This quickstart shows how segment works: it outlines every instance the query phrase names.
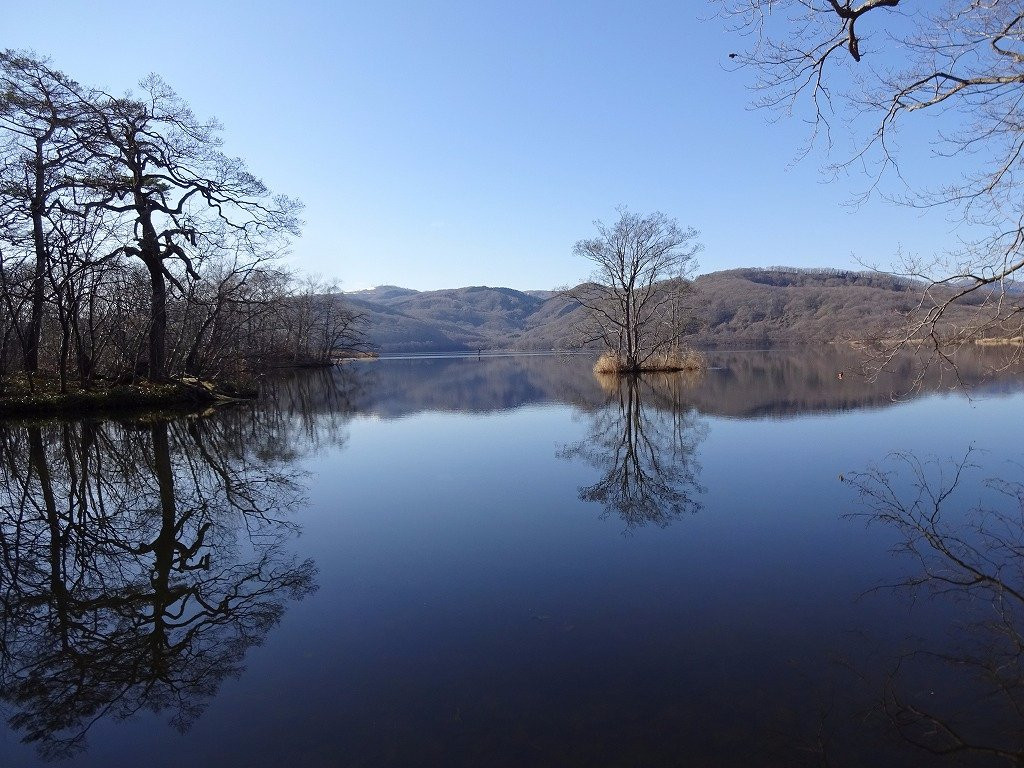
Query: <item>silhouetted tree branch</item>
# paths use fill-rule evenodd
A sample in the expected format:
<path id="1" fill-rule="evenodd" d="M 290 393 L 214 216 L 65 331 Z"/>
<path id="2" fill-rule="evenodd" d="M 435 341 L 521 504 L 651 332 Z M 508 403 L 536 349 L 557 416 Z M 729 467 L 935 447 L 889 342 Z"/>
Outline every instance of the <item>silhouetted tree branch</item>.
<path id="1" fill-rule="evenodd" d="M 945 253 L 923 258 L 901 254 L 898 273 L 924 280 L 928 285 L 918 304 L 883 343 L 882 365 L 900 348 L 925 343 L 943 364 L 954 364 L 952 352 L 980 337 L 1024 335 L 1024 313 L 1017 277 L 1024 264 L 1024 125 L 1020 107 L 1024 93 L 1024 6 L 1019 2 L 960 0 L 936 4 L 873 0 L 715 0 L 731 27 L 751 41 L 746 49 L 729 55 L 734 63 L 757 71 L 758 105 L 791 113 L 807 107 L 813 128 L 810 144 L 820 136 L 832 147 L 832 124 L 837 118 L 859 133 L 859 148 L 831 167 L 835 171 L 866 170 L 871 180 L 869 195 L 887 175 L 896 175 L 903 190 L 892 199 L 914 207 L 942 206 L 957 211 L 976 235 L 965 235 Z M 933 146 L 933 165 L 944 161 L 948 180 L 936 187 L 917 184 L 903 172 L 898 153 L 897 131 L 909 131 L 915 143 Z M 950 306 L 968 304 L 974 309 L 970 320 L 951 320 Z"/>

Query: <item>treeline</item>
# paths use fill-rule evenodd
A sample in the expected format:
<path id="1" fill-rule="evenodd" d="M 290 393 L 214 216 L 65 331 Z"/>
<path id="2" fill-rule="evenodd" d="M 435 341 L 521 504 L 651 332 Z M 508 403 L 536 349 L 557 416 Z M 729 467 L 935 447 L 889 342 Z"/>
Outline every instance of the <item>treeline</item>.
<path id="1" fill-rule="evenodd" d="M 858 271 L 834 268 L 808 268 L 775 266 L 773 267 L 753 267 L 727 271 L 722 273 L 745 277 L 752 282 L 781 287 L 795 286 L 806 286 L 827 287 L 850 286 L 872 287 L 895 291 L 921 291 L 924 287 L 923 283 L 905 277 L 874 271 Z"/>
<path id="2" fill-rule="evenodd" d="M 745 268 L 708 274 L 697 278 L 689 307 L 693 317 L 692 343 L 715 347 L 754 348 L 840 342 L 870 342 L 901 337 L 927 313 L 932 301 L 953 293 L 941 286 L 926 288 L 925 284 L 900 277 L 870 272 L 782 268 L 766 269 Z M 959 328 L 970 327 L 995 293 L 979 291 L 947 309 L 937 331 L 952 338 Z"/>
<path id="3" fill-rule="evenodd" d="M 240 160 L 223 153 L 220 124 L 197 118 L 184 100 L 156 75 L 141 82 L 139 93 L 117 96 L 82 85 L 35 56 L 9 50 L 0 53 L 0 380 L 24 373 L 31 381 L 44 374 L 58 379 L 62 390 L 72 381 L 88 386 L 100 380 L 147 378 L 158 382 L 184 373 L 209 378 L 228 377 L 269 364 L 326 363 L 339 351 L 360 347 L 360 315 L 341 303 L 334 285 L 288 272 L 279 262 L 301 225 L 299 201 L 272 193 Z"/>

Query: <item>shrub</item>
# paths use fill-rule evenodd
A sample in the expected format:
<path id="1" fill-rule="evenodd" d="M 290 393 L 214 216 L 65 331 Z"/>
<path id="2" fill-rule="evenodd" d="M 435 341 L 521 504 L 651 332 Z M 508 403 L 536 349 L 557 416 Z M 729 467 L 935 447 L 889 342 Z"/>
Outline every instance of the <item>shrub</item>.
<path id="1" fill-rule="evenodd" d="M 642 364 L 638 372 L 650 371 L 671 372 L 681 371 L 698 372 L 703 372 L 707 370 L 707 361 L 703 353 L 693 349 L 682 350 L 654 355 Z M 614 353 L 606 352 L 600 356 L 594 366 L 594 373 L 599 376 L 604 375 L 629 373 L 624 360 Z"/>

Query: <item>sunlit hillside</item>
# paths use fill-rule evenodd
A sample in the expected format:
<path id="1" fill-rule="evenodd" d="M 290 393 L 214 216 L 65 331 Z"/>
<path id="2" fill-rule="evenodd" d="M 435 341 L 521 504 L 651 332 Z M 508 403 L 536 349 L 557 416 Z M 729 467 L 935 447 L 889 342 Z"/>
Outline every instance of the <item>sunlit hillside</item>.
<path id="1" fill-rule="evenodd" d="M 919 302 L 922 287 L 919 283 L 879 273 L 836 270 L 810 270 L 779 267 L 766 269 L 749 268 L 717 272 L 697 277 L 687 301 L 689 337 L 693 344 L 718 347 L 771 347 L 853 341 L 899 329 Z M 523 292 L 505 288 L 476 287 L 421 292 L 387 286 L 346 295 L 352 305 L 365 313 L 369 339 L 384 353 L 495 350 L 542 350 L 575 348 L 578 340 L 573 327 L 580 318 L 578 305 L 558 293 L 538 291 Z M 973 303 L 951 308 L 949 321 L 962 323 L 985 297 L 978 294 Z"/>

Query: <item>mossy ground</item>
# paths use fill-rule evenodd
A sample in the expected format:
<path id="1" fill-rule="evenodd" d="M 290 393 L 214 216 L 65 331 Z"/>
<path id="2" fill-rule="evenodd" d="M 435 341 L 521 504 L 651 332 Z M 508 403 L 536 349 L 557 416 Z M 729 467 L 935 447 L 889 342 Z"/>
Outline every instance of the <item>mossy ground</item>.
<path id="1" fill-rule="evenodd" d="M 0 380 L 0 417 L 32 415 L 75 415 L 81 413 L 136 411 L 183 406 L 192 406 L 254 397 L 254 388 L 233 384 L 208 382 L 189 377 L 161 382 L 141 380 L 129 383 L 93 382 L 87 387 L 69 381 L 63 393 L 57 379 L 43 375 L 35 375 L 30 383 L 27 377 L 21 375 Z"/>

